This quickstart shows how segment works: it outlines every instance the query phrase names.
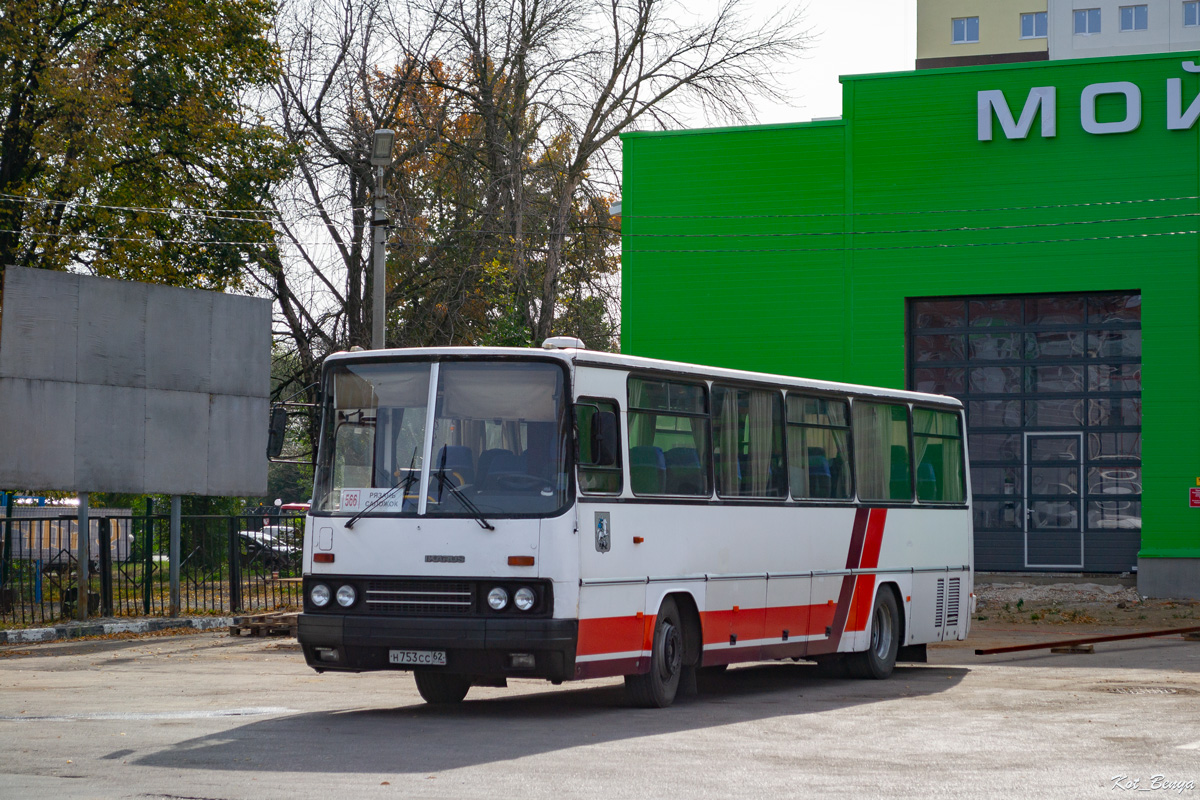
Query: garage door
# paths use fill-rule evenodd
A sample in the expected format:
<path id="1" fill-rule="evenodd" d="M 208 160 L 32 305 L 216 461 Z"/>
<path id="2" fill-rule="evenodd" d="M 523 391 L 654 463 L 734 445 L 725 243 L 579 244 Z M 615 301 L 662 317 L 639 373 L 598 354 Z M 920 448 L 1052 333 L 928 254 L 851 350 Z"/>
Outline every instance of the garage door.
<path id="1" fill-rule="evenodd" d="M 1018 295 L 911 299 L 908 304 L 908 388 L 957 396 L 966 406 L 975 516 L 976 564 L 982 570 L 1051 570 L 1123 572 L 1135 566 L 1141 530 L 1141 296 L 1137 291 L 1086 294 Z"/>

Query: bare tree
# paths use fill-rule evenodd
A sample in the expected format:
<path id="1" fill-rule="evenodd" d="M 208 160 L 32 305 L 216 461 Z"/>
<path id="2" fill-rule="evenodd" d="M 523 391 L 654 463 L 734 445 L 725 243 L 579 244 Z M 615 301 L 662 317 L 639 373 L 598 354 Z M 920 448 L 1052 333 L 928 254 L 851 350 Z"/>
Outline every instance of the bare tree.
<path id="1" fill-rule="evenodd" d="M 370 331 L 369 202 L 375 179 L 367 157 L 372 130 L 388 127 L 399 134 L 386 181 L 392 220 L 388 262 L 388 344 L 534 343 L 555 333 L 586 333 L 592 344 L 612 339 L 620 237 L 606 210 L 619 193 L 618 136 L 626 130 L 680 126 L 680 113 L 702 108 L 709 117 L 742 119 L 755 95 L 777 96 L 771 76 L 805 44 L 796 14 L 779 15 L 754 26 L 741 14 L 741 0 L 725 0 L 705 22 L 682 23 L 690 17 L 678 0 L 422 0 L 398 7 L 381 0 L 292 0 L 282 8 L 275 34 L 284 61 L 274 97 L 276 118 L 298 165 L 292 182 L 276 195 L 280 256 L 262 261 L 254 276 L 279 303 L 278 329 L 297 387 L 315 378 L 321 359 L 336 348 L 368 344 Z"/>
<path id="2" fill-rule="evenodd" d="M 513 283 L 534 341 L 552 334 L 558 309 L 565 243 L 572 234 L 573 208 L 597 193 L 589 175 L 603 149 L 613 147 L 619 134 L 639 127 L 677 127 L 679 110 L 698 106 L 710 115 L 741 120 L 755 96 L 779 96 L 780 88 L 773 80 L 780 63 L 799 54 L 808 37 L 799 27 L 799 12 L 780 12 L 758 25 L 749 24 L 739 0 L 724 0 L 708 21 L 679 23 L 690 16 L 681 3 L 668 0 L 517 0 L 508 5 L 481 0 L 435 0 L 425 7 L 437 29 L 443 59 L 470 65 L 465 82 L 444 87 L 462 95 L 483 122 L 489 178 L 488 202 L 505 207 L 491 216 L 502 220 L 512 244 Z M 540 204 L 532 201 L 530 185 L 541 184 Z M 545 242 L 536 255 L 530 247 L 531 237 Z"/>

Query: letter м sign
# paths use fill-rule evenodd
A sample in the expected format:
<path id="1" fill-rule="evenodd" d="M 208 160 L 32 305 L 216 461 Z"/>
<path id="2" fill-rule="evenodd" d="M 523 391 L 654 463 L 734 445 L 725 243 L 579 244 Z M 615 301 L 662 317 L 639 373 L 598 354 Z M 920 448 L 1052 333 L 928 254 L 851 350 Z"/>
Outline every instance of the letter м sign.
<path id="1" fill-rule="evenodd" d="M 1008 104 L 1001 90 L 978 91 L 978 141 L 989 141 L 993 140 L 993 119 L 998 120 L 1007 139 L 1024 139 L 1028 137 L 1035 115 L 1041 110 L 1041 137 L 1046 138 L 1056 137 L 1056 87 L 1035 87 L 1030 90 L 1019 118 L 1015 120 Z"/>

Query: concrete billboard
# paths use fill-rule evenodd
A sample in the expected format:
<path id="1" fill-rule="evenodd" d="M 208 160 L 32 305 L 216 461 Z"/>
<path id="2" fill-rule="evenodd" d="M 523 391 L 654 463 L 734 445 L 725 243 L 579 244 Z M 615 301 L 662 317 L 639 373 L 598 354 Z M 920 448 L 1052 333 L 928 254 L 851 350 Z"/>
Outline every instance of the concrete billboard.
<path id="1" fill-rule="evenodd" d="M 0 487 L 45 490 L 214 495 L 252 495 L 266 492 L 271 340 L 269 300 L 107 279 L 53 271 L 8 267 L 6 271 L 0 329 Z"/>

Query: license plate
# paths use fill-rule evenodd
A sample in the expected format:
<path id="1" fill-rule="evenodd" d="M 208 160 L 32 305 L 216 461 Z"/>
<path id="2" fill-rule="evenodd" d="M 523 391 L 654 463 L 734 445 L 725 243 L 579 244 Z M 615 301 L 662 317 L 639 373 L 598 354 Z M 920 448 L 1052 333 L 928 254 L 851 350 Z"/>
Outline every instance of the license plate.
<path id="1" fill-rule="evenodd" d="M 389 663 L 403 665 L 426 666 L 446 666 L 446 651 L 389 650 Z"/>

